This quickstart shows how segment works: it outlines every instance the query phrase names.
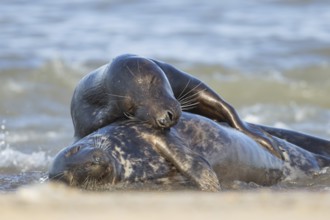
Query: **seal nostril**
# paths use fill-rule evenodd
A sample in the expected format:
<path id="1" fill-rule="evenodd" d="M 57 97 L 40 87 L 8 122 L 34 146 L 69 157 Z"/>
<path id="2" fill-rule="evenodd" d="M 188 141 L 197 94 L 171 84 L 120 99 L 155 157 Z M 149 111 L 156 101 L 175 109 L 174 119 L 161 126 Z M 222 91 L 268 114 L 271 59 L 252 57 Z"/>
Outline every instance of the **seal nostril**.
<path id="1" fill-rule="evenodd" d="M 165 127 L 166 122 L 164 118 L 157 120 L 160 127 Z"/>
<path id="2" fill-rule="evenodd" d="M 174 123 L 172 123 L 174 119 L 174 114 L 170 111 L 166 111 L 162 118 L 158 119 L 157 122 L 157 123 L 159 127 L 163 127 L 164 128 L 169 127 Z"/>
<path id="3" fill-rule="evenodd" d="M 170 110 L 169 112 L 168 110 L 167 115 L 171 122 L 172 120 L 173 122 L 173 114 Z"/>

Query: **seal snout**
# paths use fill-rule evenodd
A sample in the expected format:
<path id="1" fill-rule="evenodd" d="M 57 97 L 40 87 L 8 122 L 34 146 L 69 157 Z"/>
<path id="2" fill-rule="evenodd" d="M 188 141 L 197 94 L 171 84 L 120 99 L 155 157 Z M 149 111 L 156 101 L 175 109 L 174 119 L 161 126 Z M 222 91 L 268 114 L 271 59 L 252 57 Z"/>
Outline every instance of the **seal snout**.
<path id="1" fill-rule="evenodd" d="M 162 116 L 156 119 L 157 125 L 162 128 L 167 128 L 173 126 L 175 123 L 176 125 L 177 120 L 175 120 L 174 113 L 172 111 L 168 110 L 162 115 Z"/>

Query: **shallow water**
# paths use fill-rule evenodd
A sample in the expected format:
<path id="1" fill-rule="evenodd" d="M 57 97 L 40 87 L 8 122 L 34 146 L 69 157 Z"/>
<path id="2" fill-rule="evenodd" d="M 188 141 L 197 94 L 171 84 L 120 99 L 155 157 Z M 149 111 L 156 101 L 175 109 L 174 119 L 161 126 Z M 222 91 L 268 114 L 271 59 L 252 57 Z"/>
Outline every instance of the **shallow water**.
<path id="1" fill-rule="evenodd" d="M 0 78 L 0 191 L 11 191 L 22 185 L 42 179 L 53 156 L 62 148 L 72 141 L 73 131 L 69 110 L 71 95 L 76 84 L 83 75 L 120 54 L 129 52 L 164 60 L 200 78 L 221 94 L 226 100 L 233 104 L 244 119 L 253 122 L 298 130 L 329 139 L 330 135 L 330 101 L 328 97 L 330 85 L 330 4 L 327 0 L 253 0 L 209 1 L 205 3 L 195 0 L 140 1 L 116 0 L 52 1 L 37 0 L 33 2 L 21 0 L 0 1 Z M 329 189 L 330 181 L 329 172 L 325 173 L 308 183 L 302 182 L 277 186 L 281 188 Z M 254 188 L 251 186 L 238 186 L 242 188 Z"/>

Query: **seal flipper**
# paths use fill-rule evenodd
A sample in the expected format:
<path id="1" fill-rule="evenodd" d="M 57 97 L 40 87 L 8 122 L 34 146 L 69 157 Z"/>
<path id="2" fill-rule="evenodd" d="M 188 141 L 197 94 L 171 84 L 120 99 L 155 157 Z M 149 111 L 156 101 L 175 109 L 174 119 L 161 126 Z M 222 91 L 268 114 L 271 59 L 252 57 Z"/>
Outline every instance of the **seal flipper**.
<path id="1" fill-rule="evenodd" d="M 330 157 L 322 156 L 324 155 L 314 154 L 316 159 L 317 159 L 317 161 L 319 165 L 321 168 L 328 167 L 330 166 Z"/>
<path id="2" fill-rule="evenodd" d="M 249 136 L 259 143 L 278 158 L 284 159 L 281 151 L 276 141 L 266 132 L 256 126 L 252 126 L 242 121 L 234 108 L 217 94 L 208 86 L 199 80 L 188 74 L 183 72 L 168 64 L 155 60 L 151 60 L 154 62 L 164 71 L 170 83 L 175 96 L 180 101 L 185 100 L 182 104 L 182 110 L 198 114 L 220 122 L 226 122 L 232 127 L 240 131 Z M 184 108 L 186 104 L 189 108 Z"/>
<path id="3" fill-rule="evenodd" d="M 146 140 L 153 142 L 157 149 L 156 149 L 162 156 L 173 164 L 178 170 L 182 174 L 188 178 L 198 186 L 201 190 L 206 191 L 211 191 L 215 192 L 221 190 L 218 178 L 216 174 L 211 167 L 207 160 L 200 155 L 192 151 L 188 148 L 183 140 L 177 136 L 172 129 L 171 132 L 159 133 L 157 141 L 154 134 L 149 139 L 147 134 L 143 135 Z"/>
<path id="4" fill-rule="evenodd" d="M 271 127 L 260 125 L 253 125 L 259 127 L 267 132 L 272 135 L 278 137 L 296 145 L 310 152 L 328 157 L 330 157 L 330 141 L 299 132 L 294 131 L 290 130 Z"/>
<path id="5" fill-rule="evenodd" d="M 252 138 L 262 146 L 272 153 L 274 155 L 283 160 L 285 160 L 285 156 L 283 154 L 283 150 L 281 150 L 281 145 L 278 141 L 278 140 L 274 138 L 268 133 L 262 129 L 257 126 L 248 123 L 244 123 L 248 129 L 248 131 L 251 131 L 251 134 L 248 134 L 244 132 L 246 131 L 241 131 Z M 252 137 L 251 135 L 252 133 Z"/>

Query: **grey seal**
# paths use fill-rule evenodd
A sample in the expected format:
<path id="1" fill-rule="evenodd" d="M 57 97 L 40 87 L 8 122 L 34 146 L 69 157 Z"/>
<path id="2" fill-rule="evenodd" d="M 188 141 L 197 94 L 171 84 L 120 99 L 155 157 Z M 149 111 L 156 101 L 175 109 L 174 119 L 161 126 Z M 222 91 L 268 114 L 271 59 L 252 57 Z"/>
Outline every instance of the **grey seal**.
<path id="1" fill-rule="evenodd" d="M 290 179 L 301 178 L 313 175 L 321 169 L 330 164 L 330 158 L 321 153 L 322 147 L 314 144 L 314 148 L 319 148 L 319 153 L 314 153 L 284 140 L 274 137 L 282 149 L 285 160 L 280 159 L 272 154 L 253 139 L 223 123 L 220 124 L 201 116 L 183 112 L 177 124 L 168 130 L 162 130 L 154 129 L 150 124 L 136 121 L 118 121 L 96 131 L 60 151 L 54 159 L 49 171 L 49 179 L 64 182 L 72 186 L 95 190 L 103 190 L 118 186 L 127 186 L 138 184 L 143 188 L 147 185 L 155 185 L 160 187 L 171 186 L 195 187 L 202 190 L 211 191 L 218 191 L 221 184 L 237 180 L 256 183 L 260 185 L 270 185 Z M 176 149 L 172 152 L 166 150 L 170 148 Z M 182 151 L 188 156 L 182 158 Z M 325 139 L 323 143 L 330 143 Z M 299 134 L 303 137 L 309 137 Z"/>

